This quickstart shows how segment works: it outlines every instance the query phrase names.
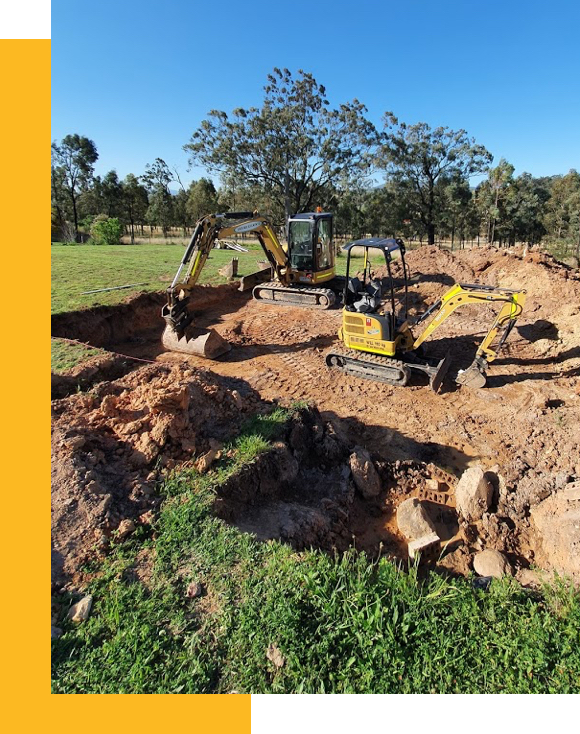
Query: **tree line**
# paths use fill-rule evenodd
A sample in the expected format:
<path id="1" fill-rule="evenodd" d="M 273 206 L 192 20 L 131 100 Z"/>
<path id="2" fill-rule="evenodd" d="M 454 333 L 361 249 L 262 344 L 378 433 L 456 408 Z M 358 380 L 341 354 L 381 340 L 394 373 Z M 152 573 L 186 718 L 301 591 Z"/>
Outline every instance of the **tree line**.
<path id="1" fill-rule="evenodd" d="M 335 231 L 342 237 L 399 236 L 432 244 L 441 239 L 451 240 L 452 246 L 474 240 L 510 245 L 516 242 L 538 243 L 546 237 L 564 253 L 580 255 L 580 174 L 574 169 L 563 175 L 534 177 L 527 172 L 515 177 L 513 165 L 503 159 L 494 167 L 492 154 L 463 130 L 400 122 L 392 112 L 386 112 L 378 129 L 367 117 L 367 108 L 357 100 L 331 107 L 324 88 L 311 74 L 300 70 L 295 78 L 288 70 L 274 69 L 267 82 L 261 106 L 227 112 L 213 109 L 185 145 L 191 165 L 201 165 L 220 182 L 217 188 L 210 177 L 194 181 L 186 188 L 182 183 L 178 171 L 159 158 L 146 166 L 144 173 L 119 179 L 114 169 L 102 177 L 93 174 L 98 152 L 94 142 L 76 133 L 52 144 L 52 195 L 53 229 L 63 238 L 78 242 L 81 225 L 98 241 L 109 228 L 112 240 L 124 230 L 134 243 L 136 233 L 148 227 L 160 227 L 166 237 L 171 228 L 180 228 L 185 237 L 200 215 L 219 210 L 259 209 L 281 227 L 289 215 L 322 207 L 335 212 Z M 485 178 L 475 187 L 469 183 L 475 175 Z"/>

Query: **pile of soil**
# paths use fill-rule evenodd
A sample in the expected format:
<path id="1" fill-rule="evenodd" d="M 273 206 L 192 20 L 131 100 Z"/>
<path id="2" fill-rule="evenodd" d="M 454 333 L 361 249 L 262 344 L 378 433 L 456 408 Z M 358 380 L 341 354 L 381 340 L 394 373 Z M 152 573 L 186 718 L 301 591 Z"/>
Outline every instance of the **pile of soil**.
<path id="1" fill-rule="evenodd" d="M 160 364 L 147 366 L 116 381 L 100 383 L 88 393 L 79 393 L 53 402 L 52 463 L 52 509 L 53 581 L 61 581 L 67 576 L 74 576 L 97 547 L 106 548 L 108 538 L 126 520 L 151 519 L 147 512 L 156 506 L 155 485 L 159 470 L 170 469 L 205 453 L 217 443 L 236 433 L 245 417 L 259 409 L 262 403 L 243 381 L 221 378 L 209 372 L 180 364 L 172 366 Z"/>

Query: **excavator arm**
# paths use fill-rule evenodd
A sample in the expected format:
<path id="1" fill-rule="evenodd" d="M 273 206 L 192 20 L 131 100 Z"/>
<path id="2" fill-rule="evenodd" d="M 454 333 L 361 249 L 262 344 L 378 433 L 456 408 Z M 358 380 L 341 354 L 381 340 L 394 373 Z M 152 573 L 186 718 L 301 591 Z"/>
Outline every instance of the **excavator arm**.
<path id="1" fill-rule="evenodd" d="M 216 241 L 228 238 L 240 233 L 254 232 L 260 243 L 268 260 L 275 271 L 281 283 L 286 284 L 289 280 L 289 269 L 288 258 L 270 223 L 256 212 L 229 212 L 221 214 L 207 215 L 197 222 L 193 233 L 171 285 L 167 290 L 167 304 L 163 307 L 162 315 L 166 322 L 162 343 L 168 350 L 214 359 L 230 349 L 229 345 L 213 330 L 206 331 L 195 328 L 192 323 L 192 315 L 189 309 L 189 302 L 192 290 L 198 281 L 202 270 Z M 239 223 L 224 226 L 224 220 L 244 220 Z"/>
<path id="2" fill-rule="evenodd" d="M 504 303 L 478 348 L 474 360 L 469 368 L 459 373 L 456 382 L 473 387 L 481 387 L 486 383 L 485 371 L 489 363 L 496 359 L 523 308 L 525 302 L 526 292 L 475 284 L 455 284 L 448 292 L 417 319 L 416 324 L 420 323 L 436 312 L 434 318 L 414 342 L 412 348 L 417 349 L 458 307 L 469 304 L 488 305 L 492 303 Z M 501 329 L 502 333 L 494 349 L 492 345 Z"/>

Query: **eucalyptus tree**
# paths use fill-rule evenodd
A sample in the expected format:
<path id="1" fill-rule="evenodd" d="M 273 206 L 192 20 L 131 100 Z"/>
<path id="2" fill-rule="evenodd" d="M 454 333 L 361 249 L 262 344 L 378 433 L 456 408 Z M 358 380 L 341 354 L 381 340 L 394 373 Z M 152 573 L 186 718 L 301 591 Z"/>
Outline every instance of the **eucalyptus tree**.
<path id="1" fill-rule="evenodd" d="M 466 179 L 487 169 L 492 160 L 491 154 L 463 130 L 453 131 L 446 127 L 431 128 L 427 123 L 408 125 L 400 121 L 389 111 L 384 117 L 384 129 L 379 156 L 379 165 L 386 171 L 387 179 L 401 184 L 408 197 L 407 205 L 423 226 L 427 234 L 428 244 L 434 244 L 438 217 L 444 206 L 444 182 L 453 179 Z"/>
<path id="2" fill-rule="evenodd" d="M 365 116 L 367 111 L 364 105 L 355 99 L 332 108 L 326 96 L 326 89 L 309 73 L 300 70 L 295 79 L 288 69 L 275 68 L 268 78 L 261 107 L 235 108 L 231 113 L 213 109 L 194 133 L 184 148 L 190 155 L 190 163 L 203 165 L 208 171 L 237 177 L 245 185 L 259 184 L 277 202 L 287 217 L 296 212 L 308 210 L 320 204 L 320 198 L 329 186 L 336 186 L 338 181 L 351 182 L 367 174 L 372 166 L 373 147 L 377 140 L 377 131 Z"/>
<path id="3" fill-rule="evenodd" d="M 99 157 L 95 143 L 88 138 L 77 134 L 69 134 L 58 144 L 54 141 L 51 146 L 52 158 L 52 178 L 53 186 L 60 186 L 70 201 L 73 217 L 75 242 L 78 239 L 78 217 L 77 204 L 80 195 L 89 188 L 93 176 L 94 164 Z"/>

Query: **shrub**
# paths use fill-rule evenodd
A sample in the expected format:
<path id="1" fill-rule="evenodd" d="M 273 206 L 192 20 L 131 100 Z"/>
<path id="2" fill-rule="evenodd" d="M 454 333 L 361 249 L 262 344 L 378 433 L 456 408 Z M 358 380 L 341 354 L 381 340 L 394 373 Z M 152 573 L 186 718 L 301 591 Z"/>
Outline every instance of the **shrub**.
<path id="1" fill-rule="evenodd" d="M 90 229 L 90 235 L 93 242 L 98 245 L 115 245 L 120 244 L 120 239 L 124 228 L 117 218 L 110 218 L 100 214 L 92 223 Z"/>

